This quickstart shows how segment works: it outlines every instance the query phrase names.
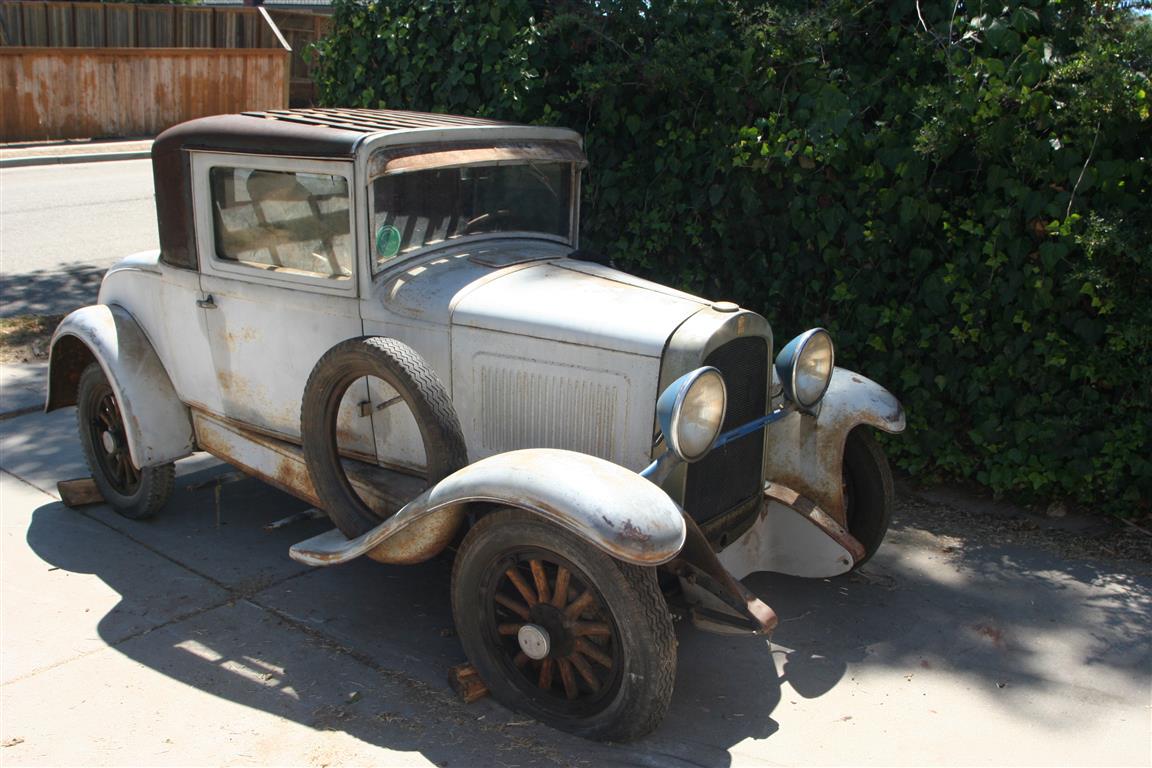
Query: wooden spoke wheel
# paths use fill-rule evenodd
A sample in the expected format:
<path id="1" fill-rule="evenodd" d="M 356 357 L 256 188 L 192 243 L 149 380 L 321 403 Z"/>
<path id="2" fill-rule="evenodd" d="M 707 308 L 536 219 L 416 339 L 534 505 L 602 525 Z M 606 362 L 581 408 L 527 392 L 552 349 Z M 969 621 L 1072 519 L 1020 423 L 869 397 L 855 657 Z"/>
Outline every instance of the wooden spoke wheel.
<path id="1" fill-rule="evenodd" d="M 174 468 L 171 463 L 138 468 L 132 460 L 120 405 L 111 386 L 99 364 L 93 362 L 83 371 L 78 385 L 77 418 L 79 436 L 93 479 L 106 502 L 121 515 L 131 518 L 145 518 L 154 515 L 166 502 L 171 492 L 174 479 Z"/>
<path id="2" fill-rule="evenodd" d="M 506 673 L 529 694 L 556 699 L 552 704 L 568 713 L 594 709 L 601 698 L 610 695 L 619 682 L 620 664 L 614 659 L 619 643 L 619 632 L 601 594 L 586 576 L 568 561 L 551 552 L 527 549 L 508 553 L 503 562 L 493 562 L 493 568 L 500 573 L 487 581 L 487 593 L 480 598 L 490 602 L 492 610 L 484 613 L 486 641 L 506 663 Z"/>
<path id="3" fill-rule="evenodd" d="M 87 420 L 87 427 L 90 431 L 93 443 L 96 447 L 95 457 L 101 471 L 115 490 L 126 496 L 134 494 L 140 486 L 140 472 L 132 463 L 129 452 L 121 414 L 110 388 L 108 388 L 99 399 Z"/>
<path id="4" fill-rule="evenodd" d="M 495 697 L 503 703 L 558 728 L 600 739 L 630 739 L 646 734 L 658 725 L 669 705 L 675 670 L 675 640 L 668 611 L 656 582 L 654 569 L 620 563 L 579 537 L 527 513 L 503 509 L 484 518 L 472 529 L 461 546 L 453 576 L 453 605 L 458 631 L 468 656 Z"/>

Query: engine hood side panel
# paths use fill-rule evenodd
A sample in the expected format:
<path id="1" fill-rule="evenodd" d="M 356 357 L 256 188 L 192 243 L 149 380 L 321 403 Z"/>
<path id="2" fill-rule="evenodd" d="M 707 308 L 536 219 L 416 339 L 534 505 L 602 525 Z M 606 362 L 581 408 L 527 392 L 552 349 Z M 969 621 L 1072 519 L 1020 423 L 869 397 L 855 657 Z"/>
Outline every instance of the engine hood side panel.
<path id="1" fill-rule="evenodd" d="M 660 366 L 657 358 L 467 327 L 452 328 L 453 359 L 453 397 L 472 461 L 510 450 L 525 448 L 557 448 L 595 456 L 638 472 L 650 462 L 653 417 Z"/>

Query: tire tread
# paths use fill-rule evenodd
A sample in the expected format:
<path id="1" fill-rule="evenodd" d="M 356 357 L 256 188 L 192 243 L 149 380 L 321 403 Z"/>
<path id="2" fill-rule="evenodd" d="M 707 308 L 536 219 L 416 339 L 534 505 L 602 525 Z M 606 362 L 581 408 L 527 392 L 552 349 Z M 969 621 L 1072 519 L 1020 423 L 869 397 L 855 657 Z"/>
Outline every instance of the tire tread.
<path id="1" fill-rule="evenodd" d="M 547 546 L 556 547 L 563 544 L 592 552 L 592 561 L 601 563 L 597 573 L 608 567 L 617 571 L 634 600 L 614 607 L 619 625 L 647 628 L 645 686 L 633 685 L 627 691 L 616 708 L 617 716 L 611 721 L 591 719 L 587 722 L 552 722 L 547 724 L 589 738 L 608 741 L 630 741 L 651 733 L 660 725 L 668 711 L 675 682 L 677 642 L 671 616 L 653 569 L 617 561 L 585 540 L 563 529 L 553 527 L 535 514 L 505 507 L 492 512 L 481 518 L 467 535 L 459 550 L 452 572 L 453 616 L 462 641 L 467 651 L 469 630 L 464 615 L 470 604 L 460 590 L 468 587 L 462 583 L 462 572 L 473 567 L 474 551 L 485 538 L 513 532 L 522 534 L 527 524 L 548 526 Z M 505 705 L 539 718 L 538 714 L 518 705 L 518 693 L 503 699 L 500 694 L 504 687 L 496 681 L 486 680 L 491 692 Z M 472 658 L 472 663 L 480 669 L 477 658 Z"/>
<path id="2" fill-rule="evenodd" d="M 326 511 L 340 530 L 350 538 L 361 535 L 380 522 L 348 485 L 333 438 L 328 429 L 328 417 L 334 415 L 345 392 L 358 379 L 365 376 L 375 377 L 394 385 L 409 407 L 421 432 L 429 470 L 429 483 L 435 483 L 468 463 L 467 451 L 461 428 L 450 398 L 439 377 L 416 351 L 396 339 L 374 335 L 348 339 L 333 346 L 315 364 L 307 382 L 301 408 L 301 432 L 304 454 L 314 488 Z"/>

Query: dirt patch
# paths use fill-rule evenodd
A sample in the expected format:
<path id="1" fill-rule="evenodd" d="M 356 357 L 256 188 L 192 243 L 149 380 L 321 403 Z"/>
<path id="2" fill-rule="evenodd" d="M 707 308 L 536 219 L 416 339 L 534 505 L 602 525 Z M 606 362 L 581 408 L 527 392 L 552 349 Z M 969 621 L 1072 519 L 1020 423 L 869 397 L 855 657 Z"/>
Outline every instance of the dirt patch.
<path id="1" fill-rule="evenodd" d="M 53 333 L 64 315 L 22 315 L 0 319 L 0 362 L 8 363 L 17 362 L 31 362 L 47 359 L 50 341 Z"/>
<path id="2" fill-rule="evenodd" d="M 915 528 L 960 541 L 960 546 L 994 546 L 1015 545 L 1039 548 L 1059 555 L 1069 560 L 1096 560 L 1125 565 L 1130 570 L 1152 574 L 1152 519 L 1147 515 L 1124 522 L 1100 510 L 1070 510 L 1059 516 L 1051 516 L 1044 510 L 1034 510 L 984 496 L 977 491 L 943 486 L 921 488 L 899 484 L 892 528 Z"/>

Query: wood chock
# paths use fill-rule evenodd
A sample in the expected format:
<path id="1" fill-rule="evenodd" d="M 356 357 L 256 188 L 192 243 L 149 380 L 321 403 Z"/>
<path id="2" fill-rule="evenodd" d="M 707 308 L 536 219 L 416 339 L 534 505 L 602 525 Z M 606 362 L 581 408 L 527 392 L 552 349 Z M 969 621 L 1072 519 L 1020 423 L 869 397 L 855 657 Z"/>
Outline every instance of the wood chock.
<path id="1" fill-rule="evenodd" d="M 92 477 L 86 477 L 59 481 L 57 485 L 58 494 L 65 506 L 72 508 L 104 502 L 104 498 L 95 483 Z"/>
<path id="2" fill-rule="evenodd" d="M 451 668 L 449 678 L 450 685 L 466 704 L 470 704 L 486 696 L 489 692 L 473 665 L 469 663 L 464 663 Z"/>

